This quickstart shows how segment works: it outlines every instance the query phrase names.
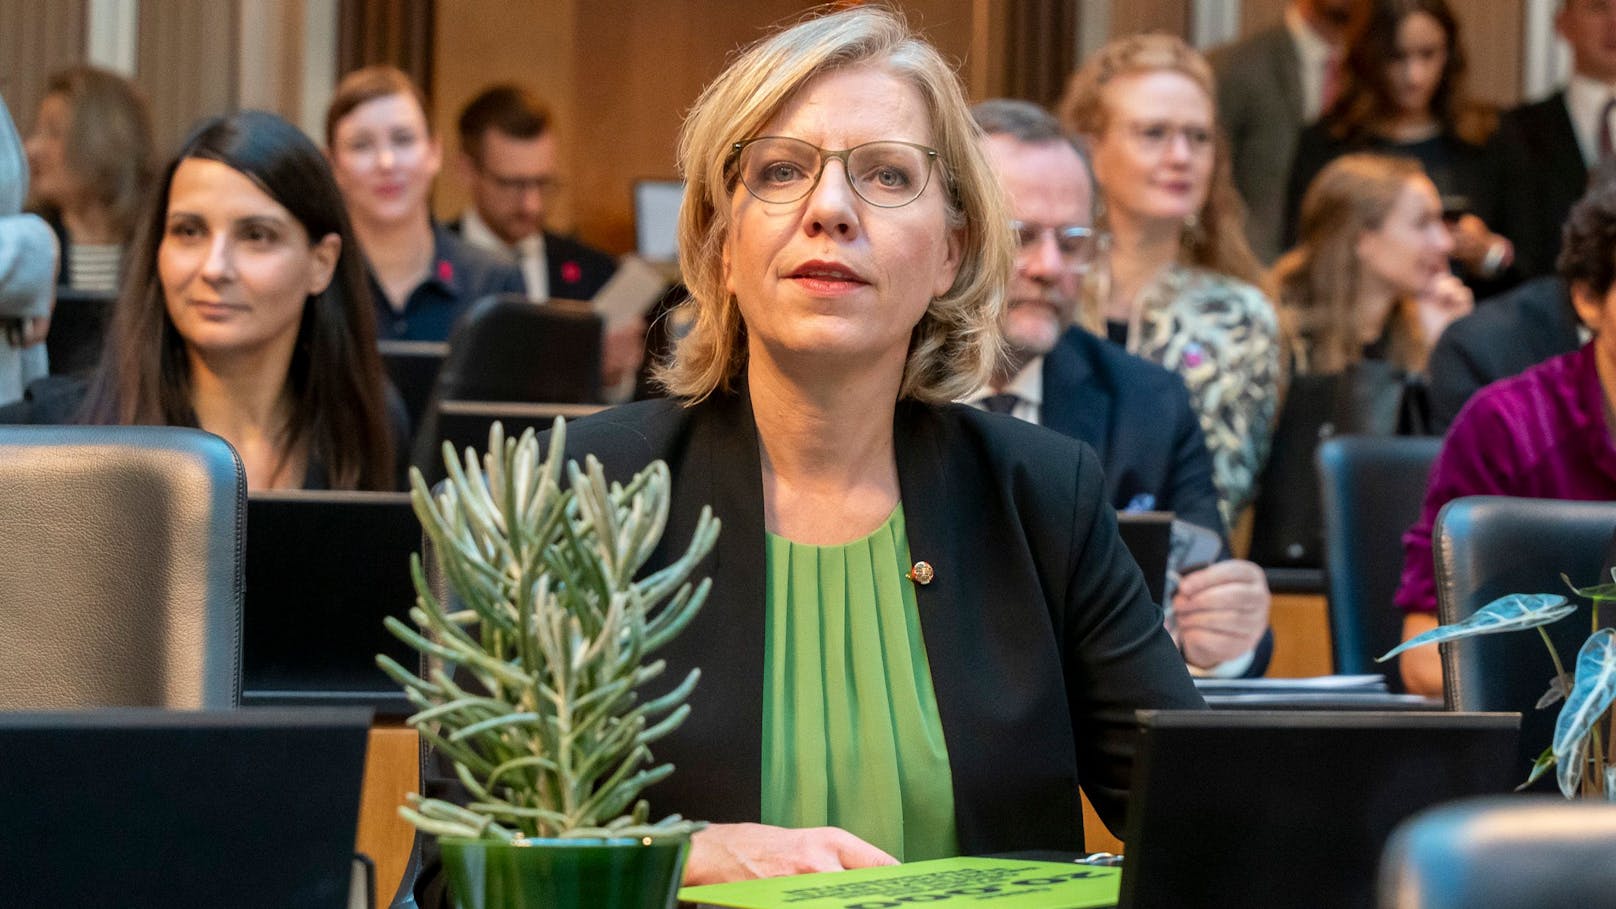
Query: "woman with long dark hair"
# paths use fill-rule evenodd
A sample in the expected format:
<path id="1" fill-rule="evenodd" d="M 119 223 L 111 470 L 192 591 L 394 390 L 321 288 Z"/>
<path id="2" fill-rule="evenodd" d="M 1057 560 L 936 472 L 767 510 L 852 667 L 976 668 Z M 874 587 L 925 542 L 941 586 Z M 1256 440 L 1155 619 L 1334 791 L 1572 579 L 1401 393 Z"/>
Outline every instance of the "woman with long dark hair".
<path id="1" fill-rule="evenodd" d="M 386 395 L 362 261 L 340 195 L 322 153 L 296 127 L 272 113 L 245 111 L 208 121 L 196 130 L 163 171 L 136 231 L 124 288 L 112 317 L 100 366 L 89 387 L 60 381 L 33 389 L 26 409 L 4 415 L 29 421 L 196 426 L 226 438 L 240 455 L 252 490 L 283 488 L 390 489 L 397 486 L 403 420 Z"/>
<path id="2" fill-rule="evenodd" d="M 1300 137 L 1287 188 L 1285 240 L 1288 246 L 1297 240 L 1301 201 L 1312 181 L 1332 159 L 1351 152 L 1368 151 L 1417 159 L 1437 188 L 1453 234 L 1453 257 L 1467 283 L 1481 291 L 1494 290 L 1514 254 L 1510 242 L 1492 229 L 1505 221 L 1503 161 L 1493 137 L 1497 121 L 1494 111 L 1470 100 L 1465 83 L 1467 65 L 1456 18 L 1446 0 L 1374 0 L 1370 13 L 1349 39 L 1341 92 L 1317 123 L 1305 130 Z"/>

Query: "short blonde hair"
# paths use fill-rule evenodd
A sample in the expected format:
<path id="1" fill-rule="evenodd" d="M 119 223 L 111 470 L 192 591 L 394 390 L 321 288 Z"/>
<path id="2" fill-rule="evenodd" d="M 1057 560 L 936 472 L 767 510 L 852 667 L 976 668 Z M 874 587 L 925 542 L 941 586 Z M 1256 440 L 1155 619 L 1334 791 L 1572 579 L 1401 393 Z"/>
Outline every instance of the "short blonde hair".
<path id="1" fill-rule="evenodd" d="M 727 289 L 721 253 L 729 227 L 730 198 L 738 186 L 731 153 L 733 143 L 753 137 L 810 80 L 825 73 L 865 65 L 878 66 L 913 85 L 925 102 L 939 155 L 939 177 L 947 197 L 949 226 L 961 232 L 961 262 L 952 287 L 930 304 L 913 332 L 899 396 L 935 403 L 956 400 L 982 386 L 1003 355 L 1000 320 L 1014 261 L 1009 209 L 977 141 L 979 133 L 970 116 L 957 76 L 934 48 L 915 35 L 896 12 L 876 7 L 858 7 L 805 20 L 752 44 L 703 91 L 682 128 L 677 156 L 686 183 L 679 221 L 679 257 L 690 299 L 679 308 L 691 327 L 658 370 L 658 379 L 671 394 L 696 402 L 716 391 L 728 391 L 746 365 L 746 329 L 736 301 Z"/>
<path id="2" fill-rule="evenodd" d="M 1119 77 L 1163 71 L 1179 73 L 1197 85 L 1205 94 L 1217 123 L 1215 77 L 1207 59 L 1178 37 L 1162 33 L 1147 33 L 1124 36 L 1110 41 L 1073 74 L 1056 111 L 1065 128 L 1096 140 L 1108 128 L 1113 112 L 1108 109 L 1103 90 Z M 1184 237 L 1184 259 L 1190 264 L 1260 286 L 1263 272 L 1244 235 L 1245 208 L 1233 186 L 1227 143 L 1218 128 L 1214 146 L 1215 159 L 1210 185 L 1196 224 Z M 1099 319 L 1097 301 L 1088 317 Z"/>

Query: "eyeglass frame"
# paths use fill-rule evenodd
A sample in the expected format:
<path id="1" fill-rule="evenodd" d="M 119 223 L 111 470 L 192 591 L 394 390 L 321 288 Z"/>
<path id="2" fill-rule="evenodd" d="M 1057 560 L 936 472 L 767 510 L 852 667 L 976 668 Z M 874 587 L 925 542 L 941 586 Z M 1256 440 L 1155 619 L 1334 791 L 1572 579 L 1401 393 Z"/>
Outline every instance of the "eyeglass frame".
<path id="1" fill-rule="evenodd" d="M 1008 223 L 1016 240 L 1016 249 L 1018 253 L 1030 248 L 1046 236 L 1054 237 L 1057 250 L 1061 249 L 1059 239 L 1063 233 L 1081 231 L 1081 235 L 1089 241 L 1088 256 L 1081 262 L 1073 262 L 1065 252 L 1061 252 L 1061 257 L 1072 273 L 1085 273 L 1091 268 L 1098 257 L 1100 232 L 1091 227 L 1071 224 L 1061 225 L 1049 225 L 1015 219 L 1011 219 Z M 1022 241 L 1021 234 L 1028 229 L 1035 229 L 1037 233 L 1036 239 L 1031 241 Z M 1021 268 L 1019 261 L 1016 268 Z"/>
<path id="2" fill-rule="evenodd" d="M 1142 152 L 1148 155 L 1160 155 L 1171 149 L 1175 141 L 1182 138 L 1186 149 L 1192 156 L 1215 153 L 1218 137 L 1214 127 L 1203 127 L 1197 124 L 1174 123 L 1163 120 L 1129 120 L 1122 123 L 1128 138 Z M 1167 134 L 1157 139 L 1148 138 L 1146 132 L 1159 127 L 1165 129 Z"/>
<path id="3" fill-rule="evenodd" d="M 765 135 L 732 143 L 726 169 L 731 171 L 731 179 L 741 184 L 753 197 L 766 204 L 794 204 L 811 195 L 821 180 L 829 159 L 836 158 L 843 164 L 844 178 L 852 192 L 861 200 L 877 208 L 892 209 L 904 207 L 919 199 L 929 187 L 933 172 L 941 160 L 939 151 L 931 147 L 902 140 L 874 140 L 840 150 L 826 149 L 792 136 Z M 763 198 L 741 177 L 739 159 L 748 146 L 767 140 L 787 140 L 800 143 L 815 150 L 819 155 L 819 165 L 812 181 L 800 196 L 787 200 L 771 200 Z M 867 199 L 854 183 L 848 161 L 849 155 L 858 150 L 875 144 L 893 144 L 905 146 L 924 152 L 927 157 L 926 178 L 913 197 L 901 203 L 887 205 Z"/>
<path id="4" fill-rule="evenodd" d="M 532 191 L 544 198 L 551 198 L 562 189 L 564 184 L 559 178 L 553 176 L 533 177 L 511 177 L 498 174 L 478 163 L 476 169 L 478 174 L 489 181 L 497 191 L 511 196 L 522 195 Z"/>

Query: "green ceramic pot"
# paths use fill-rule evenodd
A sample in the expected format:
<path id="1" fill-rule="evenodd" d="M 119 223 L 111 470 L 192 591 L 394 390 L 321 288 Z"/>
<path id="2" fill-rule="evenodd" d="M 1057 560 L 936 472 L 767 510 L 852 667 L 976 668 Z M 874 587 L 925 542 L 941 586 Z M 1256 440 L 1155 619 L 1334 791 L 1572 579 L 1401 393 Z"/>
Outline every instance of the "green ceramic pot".
<path id="1" fill-rule="evenodd" d="M 689 844 L 688 837 L 633 839 L 537 839 L 524 846 L 446 837 L 439 840 L 452 898 L 459 909 L 640 909 L 673 909 Z"/>

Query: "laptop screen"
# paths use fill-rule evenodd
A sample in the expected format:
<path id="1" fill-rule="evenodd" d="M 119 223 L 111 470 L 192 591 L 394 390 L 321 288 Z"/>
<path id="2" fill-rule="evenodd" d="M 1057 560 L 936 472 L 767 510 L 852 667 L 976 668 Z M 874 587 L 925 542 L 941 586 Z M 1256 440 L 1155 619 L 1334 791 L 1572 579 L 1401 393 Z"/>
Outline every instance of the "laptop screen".
<path id="1" fill-rule="evenodd" d="M 677 242 L 678 214 L 684 190 L 684 182 L 676 180 L 637 180 L 634 185 L 634 205 L 636 240 L 636 251 L 639 257 L 649 262 L 669 262 L 678 258 Z"/>
<path id="2" fill-rule="evenodd" d="M 416 599 L 409 571 L 410 554 L 421 550 L 421 529 L 405 493 L 288 492 L 255 494 L 249 498 L 245 572 L 242 704 L 359 704 L 393 716 L 413 711 L 397 684 L 376 667 L 376 655 L 384 652 L 406 667 L 418 665 L 418 654 L 386 630 L 382 619 L 390 615 L 406 621 Z"/>
<path id="3" fill-rule="evenodd" d="M 1515 765 L 1519 715 L 1442 712 L 1305 712 L 1143 711 L 1128 816 L 1121 906 L 1140 908 L 1192 905 L 1210 907 L 1371 907 L 1379 855 L 1394 825 L 1424 808 L 1459 797 L 1510 792 L 1525 772 Z"/>
<path id="4" fill-rule="evenodd" d="M 179 712 L 134 709 L 57 713 L 0 713 L 0 906 L 115 906 L 346 907 L 348 898 L 370 711 L 298 709 Z"/>

